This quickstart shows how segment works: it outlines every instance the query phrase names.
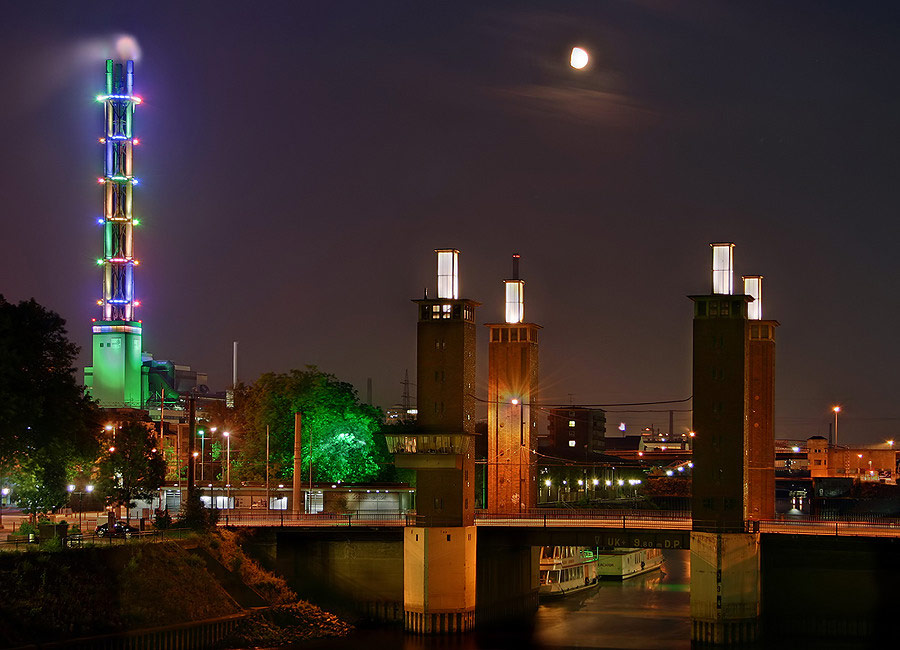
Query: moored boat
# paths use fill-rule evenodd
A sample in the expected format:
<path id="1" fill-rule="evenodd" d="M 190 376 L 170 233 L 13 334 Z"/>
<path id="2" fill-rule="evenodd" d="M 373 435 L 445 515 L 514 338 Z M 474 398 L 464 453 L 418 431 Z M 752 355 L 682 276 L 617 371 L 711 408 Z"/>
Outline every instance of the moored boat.
<path id="1" fill-rule="evenodd" d="M 539 593 L 541 597 L 554 597 L 567 595 L 588 589 L 596 585 L 598 581 L 597 565 L 598 561 L 596 553 L 590 548 L 570 546 L 545 546 L 541 548 Z"/>
<path id="2" fill-rule="evenodd" d="M 599 577 L 605 579 L 616 579 L 623 580 L 638 575 L 659 569 L 663 561 L 662 550 L 655 548 L 638 549 L 634 548 L 609 548 L 600 550 L 598 554 L 597 571 Z"/>

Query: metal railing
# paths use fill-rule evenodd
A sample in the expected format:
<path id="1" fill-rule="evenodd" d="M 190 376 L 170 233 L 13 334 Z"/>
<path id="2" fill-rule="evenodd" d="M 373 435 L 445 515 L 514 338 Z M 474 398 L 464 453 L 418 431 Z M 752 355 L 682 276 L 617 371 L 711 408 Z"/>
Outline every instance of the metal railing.
<path id="1" fill-rule="evenodd" d="M 574 527 L 687 531 L 706 528 L 703 523 L 692 520 L 690 512 L 666 510 L 598 509 L 534 509 L 518 513 L 494 513 L 487 511 L 475 511 L 475 525 L 488 527 Z M 450 520 L 442 521 L 417 518 L 415 511 L 357 511 L 345 513 L 295 514 L 289 511 L 263 512 L 231 510 L 221 512 L 219 524 L 227 526 L 281 526 L 319 528 L 350 527 L 400 527 L 420 525 L 432 526 L 453 525 Z M 769 520 L 750 520 L 726 532 L 758 532 L 762 533 L 894 537 L 900 537 L 900 519 L 876 517 L 845 519 L 818 518 L 805 516 L 790 516 Z"/>
<path id="2" fill-rule="evenodd" d="M 482 526 L 564 527 L 571 526 L 614 528 L 634 528 L 690 530 L 692 525 L 690 513 L 682 511 L 627 510 L 623 509 L 610 510 L 544 509 L 535 509 L 519 513 L 493 513 L 482 511 L 476 513 L 476 524 Z"/>
<path id="3" fill-rule="evenodd" d="M 322 512 L 313 514 L 295 513 L 288 510 L 270 511 L 236 510 L 220 510 L 218 524 L 224 526 L 334 527 L 379 526 L 401 527 L 415 524 L 415 513 L 400 511 L 364 510 L 342 513 L 332 513 Z"/>
<path id="4" fill-rule="evenodd" d="M 135 543 L 156 542 L 167 541 L 180 538 L 192 532 L 188 529 L 175 528 L 165 530 L 157 529 L 132 533 L 122 536 L 101 536 L 94 533 L 76 533 L 54 538 L 39 539 L 39 535 L 21 535 L 13 534 L 3 535 L 0 539 L 0 551 L 14 551 L 40 547 L 42 542 L 49 542 L 53 539 L 60 539 L 60 545 L 69 548 L 76 548 L 93 545 L 104 545 L 109 546 Z"/>

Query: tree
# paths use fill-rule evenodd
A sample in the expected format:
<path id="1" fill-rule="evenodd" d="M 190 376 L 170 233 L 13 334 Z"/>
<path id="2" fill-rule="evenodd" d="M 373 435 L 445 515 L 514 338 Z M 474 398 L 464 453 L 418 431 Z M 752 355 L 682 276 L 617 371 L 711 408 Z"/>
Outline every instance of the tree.
<path id="1" fill-rule="evenodd" d="M 149 424 L 136 420 L 126 420 L 114 429 L 108 448 L 103 452 L 98 465 L 99 472 L 98 489 L 112 505 L 121 505 L 131 509 L 137 499 L 150 500 L 165 480 L 166 463 L 157 446 L 156 436 Z"/>
<path id="2" fill-rule="evenodd" d="M 381 414 L 377 408 L 360 403 L 354 386 L 309 365 L 305 370 L 294 369 L 285 374 L 265 373 L 252 386 L 239 386 L 235 392 L 235 408 L 232 412 L 218 406 L 209 410 L 210 423 L 220 431 L 227 430 L 232 433 L 232 480 L 264 480 L 266 467 L 266 426 L 270 432 L 269 470 L 272 480 L 293 478 L 294 412 L 302 412 L 302 479 L 308 478 L 311 455 L 314 481 L 368 481 L 377 479 L 393 467 L 383 439 L 375 434 L 380 430 Z"/>
<path id="3" fill-rule="evenodd" d="M 91 463 L 97 456 L 100 411 L 84 393 L 84 389 L 76 382 L 73 364 L 79 349 L 66 338 L 65 320 L 32 300 L 12 304 L 0 295 L 0 431 L 0 484 L 12 485 L 14 498 L 33 514 L 58 508 L 65 503 L 67 478 Z"/>

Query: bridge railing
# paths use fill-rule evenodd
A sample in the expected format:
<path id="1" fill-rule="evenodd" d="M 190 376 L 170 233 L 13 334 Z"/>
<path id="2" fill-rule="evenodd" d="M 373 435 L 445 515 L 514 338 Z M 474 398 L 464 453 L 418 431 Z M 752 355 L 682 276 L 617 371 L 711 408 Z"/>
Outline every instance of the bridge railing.
<path id="1" fill-rule="evenodd" d="M 761 520 L 757 522 L 749 522 L 755 525 L 754 529 L 762 533 L 850 536 L 881 537 L 900 537 L 900 518 L 871 517 L 844 519 L 824 518 L 801 516 L 796 517 L 792 516 L 770 520 Z"/>
<path id="2" fill-rule="evenodd" d="M 519 513 L 492 513 L 488 511 L 477 511 L 475 517 L 477 525 L 538 526 L 546 527 L 576 525 L 616 528 L 648 528 L 685 530 L 691 527 L 690 513 L 682 511 L 583 509 L 533 509 Z"/>
<path id="3" fill-rule="evenodd" d="M 696 529 L 701 522 L 693 521 L 689 512 L 668 510 L 584 509 L 533 509 L 519 513 L 497 513 L 481 510 L 475 511 L 475 523 L 480 526 L 561 527 L 574 526 L 627 529 L 687 530 Z M 417 525 L 416 511 L 361 510 L 343 513 L 294 514 L 290 511 L 262 511 L 245 509 L 220 511 L 219 524 L 227 526 L 280 526 L 322 528 L 347 527 L 400 527 Z M 745 522 L 744 531 L 767 533 L 882 537 L 900 537 L 900 518 L 866 517 L 847 519 L 821 518 L 800 515 L 781 517 L 769 520 L 754 520 Z M 444 525 L 436 520 L 419 525 Z"/>
<path id="4" fill-rule="evenodd" d="M 218 524 L 225 526 L 266 526 L 323 527 L 382 526 L 406 526 L 414 522 L 414 514 L 402 511 L 363 510 L 341 513 L 322 512 L 311 514 L 302 513 L 296 514 L 288 510 L 268 511 L 234 509 L 220 511 Z"/>

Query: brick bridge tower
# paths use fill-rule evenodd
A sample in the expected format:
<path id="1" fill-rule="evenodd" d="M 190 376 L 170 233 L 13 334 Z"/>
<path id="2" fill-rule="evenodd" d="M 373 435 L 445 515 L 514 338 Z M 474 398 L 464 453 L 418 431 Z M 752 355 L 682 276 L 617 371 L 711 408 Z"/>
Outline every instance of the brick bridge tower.
<path id="1" fill-rule="evenodd" d="M 476 555 L 477 541 L 474 520 L 474 405 L 476 338 L 475 310 L 479 303 L 459 297 L 458 250 L 441 248 L 437 253 L 437 298 L 416 300 L 418 311 L 417 340 L 417 424 L 415 433 L 386 434 L 386 441 L 398 467 L 417 469 L 416 524 L 404 530 L 404 608 L 405 630 L 420 633 L 450 633 L 471 630 L 475 624 Z"/>
<path id="2" fill-rule="evenodd" d="M 536 506 L 537 486 L 534 471 L 533 454 L 536 448 L 537 410 L 535 406 L 538 398 L 538 335 L 539 325 L 524 322 L 524 281 L 519 278 L 519 254 L 513 256 L 512 279 L 504 280 L 505 292 L 505 322 L 486 324 L 490 330 L 488 376 L 488 500 L 487 507 L 491 512 L 506 513 L 517 513 Z"/>
<path id="3" fill-rule="evenodd" d="M 691 584 L 692 639 L 702 643 L 724 644 L 753 642 L 758 634 L 759 598 L 759 533 L 748 532 L 747 521 L 768 514 L 769 502 L 774 500 L 774 472 L 771 489 L 766 484 L 769 466 L 775 467 L 772 422 L 774 390 L 774 324 L 761 320 L 761 301 L 748 311 L 762 292 L 749 276 L 747 288 L 757 295 L 733 294 L 733 243 L 713 243 L 712 248 L 712 292 L 708 295 L 690 296 L 694 303 L 693 338 L 693 462 L 691 558 L 692 577 Z"/>
<path id="4" fill-rule="evenodd" d="M 743 276 L 744 293 L 754 299 L 748 306 L 749 365 L 748 480 L 749 486 L 747 516 L 749 520 L 775 519 L 775 473 L 774 468 L 775 454 L 774 431 L 775 363 L 775 329 L 779 324 L 777 320 L 763 320 L 762 283 L 763 276 Z"/>

